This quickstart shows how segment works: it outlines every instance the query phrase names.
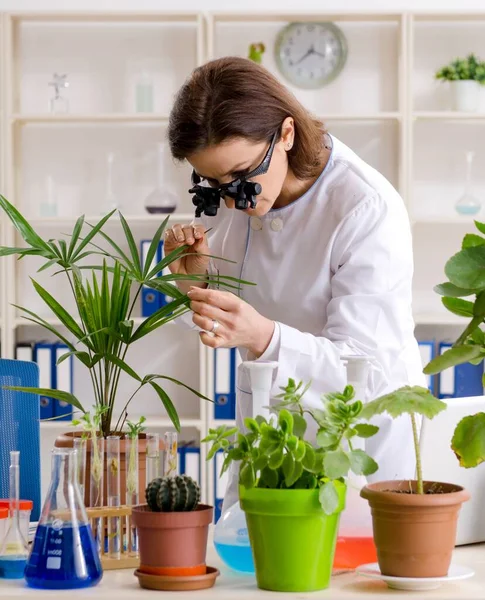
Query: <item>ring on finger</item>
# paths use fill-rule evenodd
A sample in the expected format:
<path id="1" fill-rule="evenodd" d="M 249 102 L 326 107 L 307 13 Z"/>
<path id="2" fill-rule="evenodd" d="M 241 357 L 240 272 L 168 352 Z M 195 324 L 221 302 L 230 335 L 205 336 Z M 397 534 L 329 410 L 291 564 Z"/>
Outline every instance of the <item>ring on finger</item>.
<path id="1" fill-rule="evenodd" d="M 210 331 L 210 332 L 215 334 L 220 325 L 220 324 L 217 320 L 213 319 L 212 318 L 213 324 L 213 325 Z"/>

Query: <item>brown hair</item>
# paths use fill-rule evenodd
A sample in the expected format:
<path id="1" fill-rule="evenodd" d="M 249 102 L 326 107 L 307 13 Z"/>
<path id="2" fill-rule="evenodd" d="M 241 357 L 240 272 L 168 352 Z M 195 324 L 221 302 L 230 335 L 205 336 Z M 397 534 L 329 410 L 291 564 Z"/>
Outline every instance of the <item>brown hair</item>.
<path id="1" fill-rule="evenodd" d="M 270 141 L 275 132 L 280 129 L 285 118 L 289 116 L 293 117 L 295 125 L 295 137 L 293 147 L 288 153 L 289 164 L 295 176 L 300 179 L 312 178 L 321 172 L 321 155 L 325 130 L 323 124 L 309 113 L 285 86 L 263 67 L 247 59 L 236 57 L 227 57 L 211 61 L 195 69 L 177 94 L 170 116 L 168 131 L 169 144 L 174 159 L 182 160 L 194 153 L 232 138 L 241 137 L 257 142 Z"/>

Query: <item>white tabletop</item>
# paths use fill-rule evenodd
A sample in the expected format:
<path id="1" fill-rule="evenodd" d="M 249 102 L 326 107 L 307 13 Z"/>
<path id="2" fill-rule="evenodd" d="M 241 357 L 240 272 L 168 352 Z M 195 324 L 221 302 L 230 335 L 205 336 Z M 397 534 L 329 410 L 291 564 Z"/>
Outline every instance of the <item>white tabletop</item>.
<path id="1" fill-rule="evenodd" d="M 347 573 L 334 576 L 328 589 L 310 594 L 296 594 L 265 592 L 257 588 L 254 576 L 236 574 L 223 566 L 211 544 L 208 549 L 207 564 L 217 567 L 221 573 L 214 588 L 195 592 L 161 592 L 161 598 L 179 600 L 189 599 L 254 600 L 258 598 L 266 598 L 274 600 L 286 600 L 290 597 L 301 599 L 308 598 L 327 598 L 333 600 L 371 599 L 377 596 L 383 600 L 411 597 L 417 600 L 438 598 L 442 600 L 465 600 L 485 597 L 485 544 L 459 548 L 455 550 L 453 562 L 473 568 L 476 574 L 473 578 L 459 582 L 446 584 L 437 590 L 411 593 L 391 590 L 382 582 L 365 579 L 353 573 Z M 30 598 L 38 600 L 50 600 L 54 598 L 116 600 L 128 599 L 133 600 L 154 597 L 156 593 L 141 589 L 132 569 L 117 571 L 105 571 L 102 581 L 95 587 L 86 589 L 57 591 L 50 590 L 42 591 L 27 588 L 23 580 L 0 580 L 0 599 Z"/>

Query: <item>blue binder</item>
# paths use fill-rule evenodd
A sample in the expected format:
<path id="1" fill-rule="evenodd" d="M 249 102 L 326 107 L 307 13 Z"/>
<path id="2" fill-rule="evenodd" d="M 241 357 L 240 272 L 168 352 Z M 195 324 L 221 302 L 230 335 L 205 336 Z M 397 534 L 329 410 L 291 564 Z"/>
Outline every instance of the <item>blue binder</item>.
<path id="1" fill-rule="evenodd" d="M 171 302 L 172 298 L 162 293 L 159 293 L 160 299 L 159 305 L 162 307 Z M 158 261 L 162 260 L 163 256 L 163 240 L 161 240 L 159 244 L 158 252 L 159 256 Z M 166 275 L 166 274 L 170 273 L 169 267 L 165 267 L 159 274 L 158 272 L 158 276 Z"/>
<path id="2" fill-rule="evenodd" d="M 418 342 L 419 349 L 420 351 L 423 369 L 431 360 L 435 358 L 435 350 L 436 346 L 434 341 L 423 341 Z M 435 376 L 430 375 L 426 375 L 427 385 L 428 389 L 434 394 L 436 385 Z"/>
<path id="3" fill-rule="evenodd" d="M 214 399 L 215 403 L 214 410 L 214 419 L 220 419 L 235 420 L 236 389 L 236 368 L 237 370 L 236 348 L 218 348 L 214 350 Z"/>
<path id="4" fill-rule="evenodd" d="M 53 349 L 53 344 L 40 342 L 34 345 L 34 361 L 38 364 L 39 370 L 39 388 L 49 388 L 54 389 L 55 375 Z M 54 399 L 50 397 L 42 396 L 40 398 L 40 419 L 46 419 L 54 417 Z"/>
<path id="5" fill-rule="evenodd" d="M 61 356 L 68 351 L 68 347 L 63 344 L 56 344 L 54 347 L 54 364 L 53 366 L 55 374 L 55 389 L 72 393 L 73 391 L 73 357 L 71 356 L 58 365 L 57 362 Z M 69 404 L 59 400 L 54 400 L 54 416 L 59 417 L 58 420 L 72 420 L 73 407 Z"/>
<path id="6" fill-rule="evenodd" d="M 142 286 L 141 301 L 142 317 L 148 317 L 155 313 L 161 306 L 161 294 L 157 291 L 147 286 Z M 145 265 L 146 257 L 152 240 L 142 240 L 140 244 L 141 262 L 143 267 Z M 161 259 L 161 245 L 160 243 L 158 249 L 153 259 L 151 267 L 152 269 Z"/>
<path id="7" fill-rule="evenodd" d="M 200 484 L 201 480 L 200 452 L 200 448 L 192 446 L 180 446 L 178 450 L 179 452 L 179 470 L 180 474 L 184 474 L 193 478 L 196 482 Z"/>
<path id="8" fill-rule="evenodd" d="M 34 362 L 34 348 L 35 344 L 31 342 L 21 342 L 16 344 L 15 353 L 15 359 L 28 362 Z"/>
<path id="9" fill-rule="evenodd" d="M 484 394 L 482 379 L 484 368 L 483 363 L 476 365 L 469 363 L 465 363 L 448 369 L 440 373 L 439 378 L 439 398 L 462 397 L 480 396 Z M 440 343 L 439 348 L 440 355 L 448 349 L 453 345 L 449 343 Z"/>
<path id="10" fill-rule="evenodd" d="M 220 474 L 224 459 L 223 451 L 217 451 L 214 457 L 214 521 L 216 524 L 222 513 L 223 502 L 228 482 L 228 472 L 227 470 L 221 478 Z"/>

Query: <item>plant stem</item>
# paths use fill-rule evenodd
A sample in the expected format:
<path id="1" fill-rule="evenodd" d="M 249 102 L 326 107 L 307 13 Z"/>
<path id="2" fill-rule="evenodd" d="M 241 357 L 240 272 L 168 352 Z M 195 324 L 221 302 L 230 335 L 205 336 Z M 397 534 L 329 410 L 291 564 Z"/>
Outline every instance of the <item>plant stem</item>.
<path id="1" fill-rule="evenodd" d="M 115 430 L 118 430 L 118 427 L 123 417 L 124 416 L 123 424 L 126 419 L 126 418 L 125 414 L 128 406 L 136 394 L 143 386 L 143 384 L 142 384 L 135 390 L 128 400 L 120 414 L 120 416 L 117 422 Z"/>
<path id="2" fill-rule="evenodd" d="M 415 451 L 416 460 L 417 482 L 417 494 L 424 494 L 423 485 L 422 467 L 421 460 L 419 442 L 419 438 L 417 428 L 416 418 L 414 413 L 410 414 L 412 424 L 413 436 Z"/>

